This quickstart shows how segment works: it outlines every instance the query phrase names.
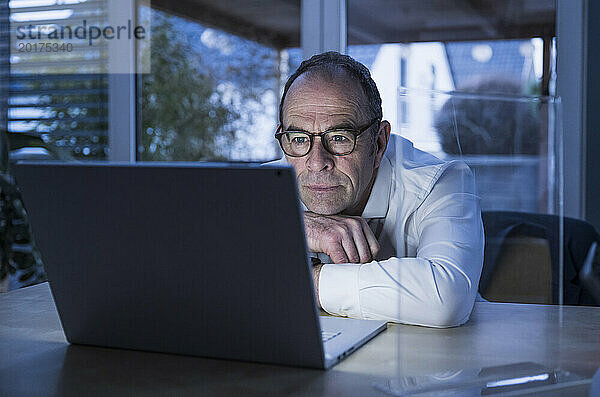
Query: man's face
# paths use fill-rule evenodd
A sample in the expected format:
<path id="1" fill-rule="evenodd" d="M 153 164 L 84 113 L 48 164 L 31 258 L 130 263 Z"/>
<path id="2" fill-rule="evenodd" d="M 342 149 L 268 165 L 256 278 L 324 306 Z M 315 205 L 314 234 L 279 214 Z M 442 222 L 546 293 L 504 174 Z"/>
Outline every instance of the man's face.
<path id="1" fill-rule="evenodd" d="M 360 215 L 368 199 L 374 178 L 375 170 L 379 163 L 373 147 L 372 135 L 376 124 L 358 137 L 355 149 L 351 154 L 343 156 L 335 156 L 325 151 L 320 138 L 315 137 L 312 149 L 305 157 L 286 157 L 296 171 L 301 198 L 309 211 L 324 215 L 330 215 L 342 213 L 352 215 Z M 370 121 L 366 113 L 366 98 L 359 85 L 340 76 L 336 82 L 326 81 L 318 77 L 306 77 L 302 74 L 291 86 L 285 99 L 282 118 L 284 129 L 305 131 L 311 133 L 318 133 L 336 128 L 349 128 L 357 129 L 365 126 Z"/>

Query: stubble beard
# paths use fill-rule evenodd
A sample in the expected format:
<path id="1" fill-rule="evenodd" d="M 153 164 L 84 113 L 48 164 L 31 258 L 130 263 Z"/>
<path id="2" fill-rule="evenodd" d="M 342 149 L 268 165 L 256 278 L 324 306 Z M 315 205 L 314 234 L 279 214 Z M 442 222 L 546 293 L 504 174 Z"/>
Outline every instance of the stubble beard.
<path id="1" fill-rule="evenodd" d="M 300 186 L 300 195 L 303 202 L 309 211 L 322 215 L 334 215 L 339 214 L 346 210 L 350 204 L 347 190 L 345 186 L 338 187 L 335 192 L 319 193 L 312 192 L 308 187 Z"/>

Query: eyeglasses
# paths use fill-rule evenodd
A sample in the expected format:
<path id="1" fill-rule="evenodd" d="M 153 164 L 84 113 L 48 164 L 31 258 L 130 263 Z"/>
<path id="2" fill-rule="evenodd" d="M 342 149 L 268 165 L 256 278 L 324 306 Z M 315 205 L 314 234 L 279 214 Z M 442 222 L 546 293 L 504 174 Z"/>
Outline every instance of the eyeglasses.
<path id="1" fill-rule="evenodd" d="M 278 128 L 275 137 L 279 142 L 281 147 L 285 154 L 291 157 L 301 157 L 307 155 L 313 147 L 315 137 L 320 137 L 323 146 L 328 153 L 337 156 L 343 156 L 351 154 L 355 150 L 357 137 L 368 129 L 380 119 L 376 117 L 367 125 L 357 130 L 351 129 L 335 129 L 313 134 L 303 131 L 295 131 L 291 130 L 281 131 L 281 124 Z"/>

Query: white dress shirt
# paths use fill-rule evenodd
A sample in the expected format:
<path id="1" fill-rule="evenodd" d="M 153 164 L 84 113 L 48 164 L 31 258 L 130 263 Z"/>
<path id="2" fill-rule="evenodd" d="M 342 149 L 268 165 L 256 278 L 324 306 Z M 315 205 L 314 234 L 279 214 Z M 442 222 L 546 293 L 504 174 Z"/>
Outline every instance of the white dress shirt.
<path id="1" fill-rule="evenodd" d="M 468 320 L 476 297 L 483 260 L 484 236 L 479 199 L 476 193 L 474 177 L 467 165 L 461 161 L 444 162 L 429 154 L 414 148 L 411 142 L 395 134 L 391 134 L 387 150 L 381 162 L 371 194 L 362 215 L 368 222 L 382 248 L 374 261 L 364 264 L 333 264 L 325 254 L 318 255 L 325 262 L 330 262 L 321 268 L 319 280 L 319 298 L 322 308 L 330 314 L 367 319 L 375 319 L 434 327 L 448 327 L 461 325 Z"/>

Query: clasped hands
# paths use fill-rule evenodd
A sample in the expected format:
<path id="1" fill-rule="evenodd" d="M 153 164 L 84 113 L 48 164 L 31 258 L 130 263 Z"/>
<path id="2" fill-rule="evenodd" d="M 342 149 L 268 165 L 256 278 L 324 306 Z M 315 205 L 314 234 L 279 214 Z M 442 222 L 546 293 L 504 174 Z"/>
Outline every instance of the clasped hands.
<path id="1" fill-rule="evenodd" d="M 334 263 L 366 263 L 372 261 L 380 250 L 380 246 L 373 232 L 368 225 L 365 219 L 357 216 L 335 215 L 321 215 L 311 212 L 304 212 L 304 218 L 305 230 L 308 247 L 311 252 L 320 252 L 324 253 L 330 257 Z"/>

